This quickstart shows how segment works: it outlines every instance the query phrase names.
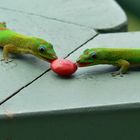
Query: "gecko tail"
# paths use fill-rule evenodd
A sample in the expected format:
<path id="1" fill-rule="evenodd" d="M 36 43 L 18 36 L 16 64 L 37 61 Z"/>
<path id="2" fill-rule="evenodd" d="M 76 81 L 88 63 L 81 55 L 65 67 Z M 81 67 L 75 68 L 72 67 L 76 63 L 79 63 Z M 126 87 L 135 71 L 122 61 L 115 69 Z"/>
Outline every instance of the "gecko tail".
<path id="1" fill-rule="evenodd" d="M 0 22 L 0 28 L 6 28 L 6 22 Z"/>

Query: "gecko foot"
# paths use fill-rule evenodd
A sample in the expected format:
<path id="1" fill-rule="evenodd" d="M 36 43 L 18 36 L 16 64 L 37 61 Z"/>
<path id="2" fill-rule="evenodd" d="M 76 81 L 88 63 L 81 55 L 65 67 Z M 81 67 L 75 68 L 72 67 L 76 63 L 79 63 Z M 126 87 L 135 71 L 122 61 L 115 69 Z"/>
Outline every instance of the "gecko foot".
<path id="1" fill-rule="evenodd" d="M 118 71 L 111 73 L 113 77 L 118 76 L 116 75 L 120 75 L 120 77 L 123 77 L 123 73 L 119 70 Z"/>
<path id="2" fill-rule="evenodd" d="M 14 60 L 12 59 L 6 59 L 2 58 L 1 60 L 0 58 L 0 61 L 4 61 L 6 63 L 12 62 Z"/>

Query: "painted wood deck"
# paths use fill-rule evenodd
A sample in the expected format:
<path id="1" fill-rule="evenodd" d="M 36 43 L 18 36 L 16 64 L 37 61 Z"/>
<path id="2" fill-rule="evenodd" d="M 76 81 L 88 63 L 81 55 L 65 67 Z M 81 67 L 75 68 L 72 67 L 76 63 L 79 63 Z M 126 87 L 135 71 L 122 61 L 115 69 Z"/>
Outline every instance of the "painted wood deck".
<path id="1" fill-rule="evenodd" d="M 93 140 L 91 139 L 99 140 L 106 139 L 111 140 L 118 139 L 120 140 L 131 139 L 139 136 L 138 126 L 140 114 L 139 107 L 140 109 L 140 103 L 139 85 L 140 81 L 139 70 L 137 69 L 130 70 L 124 77 L 113 77 L 109 74 L 117 69 L 112 66 L 104 65 L 83 68 L 79 68 L 77 72 L 70 78 L 59 77 L 50 70 L 50 64 L 35 57 L 30 55 L 14 55 L 14 61 L 8 64 L 0 62 L 0 120 L 0 140 L 21 140 L 28 139 L 39 140 L 48 139 L 53 140 L 57 139 L 68 140 Z M 101 1 L 103 0 L 71 0 L 67 1 L 61 0 L 42 0 L 38 1 L 34 0 L 18 0 L 14 1 L 8 0 L 0 1 L 0 21 L 6 21 L 8 27 L 20 33 L 33 36 L 37 36 L 46 40 L 52 43 L 59 58 L 65 58 L 74 61 L 77 59 L 84 49 L 88 48 L 101 47 L 121 48 L 123 47 L 132 48 L 140 46 L 140 32 L 127 32 L 127 18 L 125 13 L 117 3 L 113 0 Z M 0 55 L 2 58 L 2 50 L 0 50 Z M 134 137 L 134 129 L 136 134 Z"/>

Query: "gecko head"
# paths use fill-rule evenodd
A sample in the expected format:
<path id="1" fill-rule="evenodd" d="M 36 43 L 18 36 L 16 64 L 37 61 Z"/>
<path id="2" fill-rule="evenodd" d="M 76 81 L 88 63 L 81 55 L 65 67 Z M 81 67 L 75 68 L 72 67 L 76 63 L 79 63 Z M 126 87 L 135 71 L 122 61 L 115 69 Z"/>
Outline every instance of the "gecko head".
<path id="1" fill-rule="evenodd" d="M 34 49 L 35 54 L 34 55 L 40 58 L 41 59 L 42 59 L 51 63 L 53 61 L 58 58 L 57 57 L 57 56 L 55 52 L 52 44 L 43 40 L 39 38 L 36 38 L 36 46 L 35 44 L 36 48 L 35 46 Z"/>
<path id="2" fill-rule="evenodd" d="M 78 61 L 76 61 L 79 67 L 84 67 L 88 66 L 95 65 L 99 64 L 99 61 L 97 53 L 94 49 L 87 49 L 83 52 L 82 56 L 81 54 L 80 57 L 76 60 Z"/>

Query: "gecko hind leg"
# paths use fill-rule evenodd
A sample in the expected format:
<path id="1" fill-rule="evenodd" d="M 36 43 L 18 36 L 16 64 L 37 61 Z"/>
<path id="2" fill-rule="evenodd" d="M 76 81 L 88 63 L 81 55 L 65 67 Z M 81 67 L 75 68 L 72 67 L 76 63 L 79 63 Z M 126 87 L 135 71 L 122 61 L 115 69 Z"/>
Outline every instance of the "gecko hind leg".
<path id="1" fill-rule="evenodd" d="M 115 76 L 120 75 L 122 78 L 124 73 L 125 74 L 127 72 L 130 65 L 130 63 L 128 61 L 121 59 L 117 61 L 116 64 L 119 68 L 120 67 L 121 68 L 117 71 L 112 73 L 112 76 Z"/>

